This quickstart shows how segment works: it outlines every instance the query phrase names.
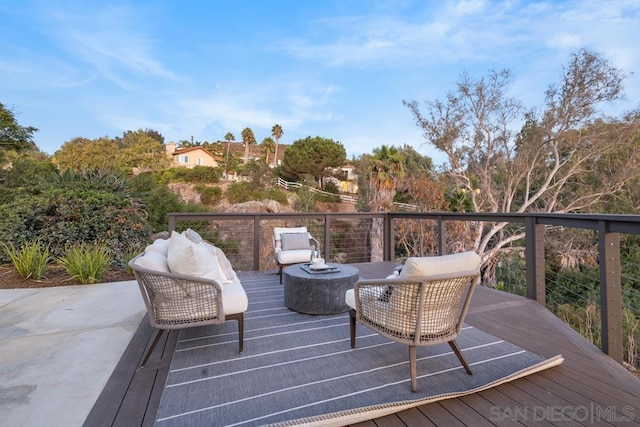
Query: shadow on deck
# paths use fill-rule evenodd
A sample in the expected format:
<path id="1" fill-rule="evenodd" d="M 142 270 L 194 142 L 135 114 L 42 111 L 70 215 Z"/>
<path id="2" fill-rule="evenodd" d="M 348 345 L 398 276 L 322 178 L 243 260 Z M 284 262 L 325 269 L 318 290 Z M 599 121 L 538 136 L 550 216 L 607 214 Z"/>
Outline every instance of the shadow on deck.
<path id="1" fill-rule="evenodd" d="M 640 380 L 584 339 L 580 335 L 533 300 L 478 286 L 466 319 L 467 323 L 528 350 L 546 357 L 562 354 L 565 360 L 562 365 L 485 391 L 460 398 L 444 400 L 358 424 L 359 427 L 378 426 L 422 426 L 435 425 L 458 426 L 509 425 L 568 425 L 613 424 L 640 425 Z M 145 348 L 152 334 L 152 329 L 145 317 L 85 422 L 84 426 L 152 426 L 177 339 L 177 332 L 165 334 L 144 370 L 137 368 Z M 360 269 L 361 278 L 378 278 L 387 276 L 395 265 L 390 262 L 353 264 Z M 252 275 L 263 275 L 266 281 L 277 283 L 278 277 L 273 271 L 239 273 L 240 279 Z"/>

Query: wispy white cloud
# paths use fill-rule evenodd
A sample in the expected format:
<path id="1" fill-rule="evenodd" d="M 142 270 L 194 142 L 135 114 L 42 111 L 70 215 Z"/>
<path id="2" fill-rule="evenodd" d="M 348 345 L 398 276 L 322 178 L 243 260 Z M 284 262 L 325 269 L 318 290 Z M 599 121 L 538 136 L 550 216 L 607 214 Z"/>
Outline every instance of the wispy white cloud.
<path id="1" fill-rule="evenodd" d="M 70 9 L 53 8 L 43 12 L 45 16 L 42 21 L 47 23 L 45 29 L 58 42 L 59 48 L 67 51 L 73 56 L 79 58 L 100 77 L 110 81 L 120 87 L 131 90 L 139 86 L 143 78 L 175 79 L 175 75 L 155 58 L 155 48 L 159 41 L 141 31 L 140 23 L 145 21 L 135 9 L 121 6 L 106 6 L 95 10 L 78 12 Z"/>
<path id="2" fill-rule="evenodd" d="M 628 22 L 629 15 L 637 17 L 640 12 L 640 2 L 612 2 L 578 1 L 555 3 L 541 2 L 537 3 L 491 2 L 480 0 L 468 0 L 434 7 L 433 12 L 419 17 L 399 16 L 364 15 L 318 20 L 313 25 L 332 29 L 327 39 L 325 32 L 315 28 L 310 34 L 323 34 L 322 39 L 310 36 L 282 41 L 281 48 L 294 56 L 337 65 L 395 66 L 403 67 L 410 63 L 418 64 L 435 61 L 456 62 L 469 61 L 485 61 L 489 58 L 516 58 L 526 56 L 533 45 L 538 47 L 541 37 L 549 47 L 565 50 L 574 48 L 593 41 L 593 20 L 608 21 L 633 25 L 638 21 Z M 617 35 L 612 31 L 611 38 Z"/>

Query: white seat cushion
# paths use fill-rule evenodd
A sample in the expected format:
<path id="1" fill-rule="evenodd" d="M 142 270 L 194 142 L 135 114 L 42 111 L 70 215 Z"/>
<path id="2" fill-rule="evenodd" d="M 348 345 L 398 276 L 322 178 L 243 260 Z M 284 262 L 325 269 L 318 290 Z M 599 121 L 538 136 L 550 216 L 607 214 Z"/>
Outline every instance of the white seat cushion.
<path id="1" fill-rule="evenodd" d="M 356 306 L 355 295 L 354 289 L 348 289 L 345 294 L 345 302 L 351 309 L 356 310 Z"/>
<path id="2" fill-rule="evenodd" d="M 224 314 L 227 315 L 241 313 L 245 312 L 248 307 L 248 298 L 242 286 L 238 283 L 231 283 L 223 286 L 222 298 L 223 300 Z"/>
<path id="3" fill-rule="evenodd" d="M 289 227 L 291 228 L 283 227 L 274 227 L 274 235 L 277 240 L 281 239 L 280 238 L 280 234 L 283 233 L 308 233 L 308 231 L 306 227 L 302 226 L 303 227 Z"/>
<path id="4" fill-rule="evenodd" d="M 408 258 L 403 267 L 399 277 L 403 278 L 420 277 L 437 275 L 476 270 L 480 267 L 481 260 L 477 253 L 471 251 L 448 255 L 427 257 L 412 257 Z"/>
<path id="5" fill-rule="evenodd" d="M 297 250 L 282 251 L 277 252 L 276 256 L 279 264 L 286 265 L 306 262 L 310 262 L 311 253 L 311 249 L 301 249 Z"/>

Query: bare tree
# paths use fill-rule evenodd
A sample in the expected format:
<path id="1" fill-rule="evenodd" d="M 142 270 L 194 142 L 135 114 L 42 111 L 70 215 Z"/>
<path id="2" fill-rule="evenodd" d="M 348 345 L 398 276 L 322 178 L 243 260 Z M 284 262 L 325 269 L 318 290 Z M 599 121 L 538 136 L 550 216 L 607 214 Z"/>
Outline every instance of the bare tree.
<path id="1" fill-rule="evenodd" d="M 558 84 L 550 86 L 541 112 L 526 111 L 518 100 L 508 97 L 507 90 L 511 77 L 509 71 L 495 72 L 476 80 L 464 73 L 458 81 L 456 90 L 448 94 L 446 100 L 429 102 L 424 114 L 416 101 L 403 103 L 411 110 L 418 126 L 422 128 L 426 141 L 448 156 L 447 172 L 459 189 L 470 195 L 474 212 L 568 212 L 587 211 L 605 197 L 615 193 L 638 174 L 638 168 L 630 167 L 636 160 L 635 150 L 627 150 L 629 157 L 614 156 L 633 143 L 630 133 L 637 116 L 628 116 L 621 121 L 605 122 L 597 111 L 601 103 L 618 100 L 622 97 L 623 74 L 599 55 L 585 50 L 573 54 Z M 487 224 L 479 222 L 471 230 L 474 249 L 482 256 L 485 267 L 490 265 L 496 253 L 524 237 L 523 229 L 509 227 L 504 223 Z M 598 170 L 598 179 L 586 179 L 599 167 L 606 165 L 606 169 Z M 524 116 L 525 122 L 518 133 L 512 129 Z M 615 157 L 616 167 L 611 167 Z"/>

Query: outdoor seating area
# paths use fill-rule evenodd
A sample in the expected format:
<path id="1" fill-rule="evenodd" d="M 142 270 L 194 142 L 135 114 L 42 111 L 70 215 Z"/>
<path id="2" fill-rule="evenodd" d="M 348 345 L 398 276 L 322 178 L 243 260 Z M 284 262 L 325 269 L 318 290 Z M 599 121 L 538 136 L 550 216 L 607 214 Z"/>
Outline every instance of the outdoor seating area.
<path id="1" fill-rule="evenodd" d="M 592 345 L 534 301 L 484 287 L 477 287 L 469 304 L 465 324 L 508 341 L 524 349 L 548 358 L 562 354 L 564 361 L 561 365 L 475 393 L 426 403 L 412 408 L 378 414 L 373 421 L 352 421 L 349 425 L 374 426 L 373 422 L 402 423 L 409 425 L 464 425 L 495 424 L 499 421 L 511 420 L 514 415 L 524 421 L 523 417 L 543 416 L 547 418 L 559 417 L 558 405 L 569 407 L 576 411 L 591 411 L 588 416 L 596 416 L 595 412 L 608 407 L 609 416 L 623 416 L 640 412 L 636 397 L 640 391 L 640 381 Z M 176 331 L 162 337 L 152 356 L 153 362 L 143 369 L 131 369 L 131 362 L 136 367 L 152 335 L 152 331 L 148 322 L 143 322 L 96 404 L 85 425 L 115 425 L 126 420 L 129 425 L 155 425 L 166 380 L 172 375 L 169 370 L 176 349 L 180 349 L 181 356 L 186 350 Z M 267 271 L 238 273 L 240 280 L 249 285 L 249 313 L 253 311 L 252 300 L 257 301 L 263 287 L 283 293 L 277 272 Z M 392 274 L 396 264 L 388 262 L 355 264 L 362 279 L 382 279 Z M 347 354 L 349 354 L 349 314 L 336 315 L 346 322 L 337 330 L 343 331 Z M 213 328 L 226 340 L 236 335 L 232 329 L 219 330 L 223 325 Z M 251 326 L 245 329 L 245 339 L 256 340 L 258 331 Z M 428 376 L 418 383 L 433 381 L 422 367 L 417 374 Z M 482 373 L 482 365 L 474 367 L 474 362 L 469 363 L 476 374 Z M 212 347 L 214 354 L 222 351 L 221 343 Z M 245 355 L 258 344 L 245 346 Z M 256 319 L 262 330 L 265 321 Z M 408 377 L 404 386 L 409 392 Z M 425 384 L 418 389 L 430 388 Z M 357 337 L 365 337 L 361 331 Z"/>
<path id="2" fill-rule="evenodd" d="M 632 373 L 553 314 L 541 303 L 539 283 L 525 297 L 478 285 L 478 261 L 474 252 L 436 257 L 410 257 L 404 262 L 335 262 L 338 251 L 332 248 L 336 219 L 325 217 L 324 237 L 315 225 L 302 232 L 312 248 L 303 262 L 262 269 L 260 255 L 271 256 L 262 245 L 244 246 L 239 234 L 237 248 L 254 249 L 241 252 L 217 240 L 220 248 L 202 240 L 199 234 L 183 226 L 168 239 L 156 241 L 130 263 L 138 280 L 120 284 L 133 286 L 144 316 L 128 345 L 85 420 L 86 426 L 105 425 L 173 426 L 187 423 L 223 425 L 261 425 L 317 417 L 331 425 L 461 425 L 530 424 L 534 419 L 550 421 L 583 421 L 638 424 L 640 381 Z M 305 275 L 302 286 L 317 281 L 331 291 L 332 275 L 341 272 L 355 281 L 331 294 L 331 313 L 308 313 L 287 305 L 289 278 L 298 270 Z M 315 243 L 312 235 L 320 237 L 327 260 L 320 263 L 321 271 L 311 271 L 309 263 Z M 217 410 L 252 401 L 253 391 L 261 396 L 273 396 L 273 402 L 264 401 L 230 412 Z M 195 316 L 168 310 L 174 301 L 196 303 Z M 276 222 L 264 216 L 255 217 L 252 238 L 258 243 L 258 224 Z M 172 236 L 184 245 L 173 258 L 169 245 Z M 247 265 L 238 255 L 253 255 L 254 269 L 230 267 Z M 386 400 L 389 394 L 403 398 L 402 404 Z M 388 390 L 371 396 L 364 390 Z M 458 291 L 453 296 L 441 291 L 446 288 Z M 242 291 L 225 295 L 226 287 Z M 246 221 L 233 216 L 220 221 Z M 206 217 L 200 214 L 186 217 L 202 220 Z M 289 395 L 280 394 L 286 390 L 299 390 Z M 286 229 L 294 229 L 288 216 Z M 210 393 L 222 387 L 226 393 Z M 78 353 L 78 359 L 93 357 Z M 236 384 L 258 384 L 248 388 Z M 264 407 L 272 413 L 258 412 Z"/>

